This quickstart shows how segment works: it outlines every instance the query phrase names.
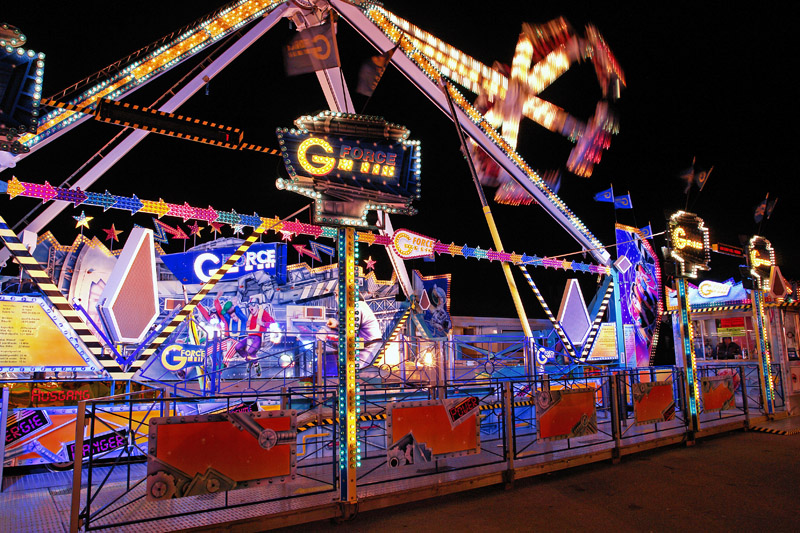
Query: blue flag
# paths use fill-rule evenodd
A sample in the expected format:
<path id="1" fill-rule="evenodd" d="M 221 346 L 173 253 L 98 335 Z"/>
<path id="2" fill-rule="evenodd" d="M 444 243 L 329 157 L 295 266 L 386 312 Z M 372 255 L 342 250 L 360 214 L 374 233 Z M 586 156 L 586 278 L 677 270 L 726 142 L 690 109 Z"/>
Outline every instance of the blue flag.
<path id="1" fill-rule="evenodd" d="M 622 196 L 618 196 L 614 197 L 614 205 L 615 209 L 632 209 L 632 204 L 629 192 L 628 194 Z"/>
<path id="2" fill-rule="evenodd" d="M 653 235 L 652 233 L 651 224 L 648 224 L 646 227 L 640 228 L 640 230 L 645 238 L 648 239 L 652 239 Z"/>
<path id="3" fill-rule="evenodd" d="M 598 202 L 614 202 L 615 200 L 613 194 L 613 187 L 606 190 L 598 193 L 594 196 L 594 200 Z"/>

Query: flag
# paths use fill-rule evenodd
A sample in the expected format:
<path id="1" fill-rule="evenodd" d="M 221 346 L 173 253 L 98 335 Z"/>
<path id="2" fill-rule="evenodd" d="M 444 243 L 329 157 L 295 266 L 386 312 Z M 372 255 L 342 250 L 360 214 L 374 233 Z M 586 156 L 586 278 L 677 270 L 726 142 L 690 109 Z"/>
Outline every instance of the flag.
<path id="1" fill-rule="evenodd" d="M 639 228 L 645 238 L 648 239 L 652 239 L 653 236 L 652 231 L 651 224 L 649 224 L 645 227 L 643 228 Z"/>
<path id="2" fill-rule="evenodd" d="M 629 192 L 628 194 L 621 196 L 615 196 L 613 202 L 614 200 L 614 205 L 615 209 L 632 209 L 632 204 Z"/>
<path id="3" fill-rule="evenodd" d="M 756 223 L 761 223 L 766 211 L 768 202 L 768 197 L 769 195 L 768 192 L 766 197 L 757 207 L 754 213 L 754 219 Z"/>
<path id="4" fill-rule="evenodd" d="M 337 43 L 333 31 L 333 25 L 329 22 L 318 26 L 308 28 L 299 32 L 284 49 L 284 60 L 286 72 L 288 77 L 341 66 L 340 65 Z"/>
<path id="5" fill-rule="evenodd" d="M 594 200 L 598 202 L 614 202 L 615 200 L 613 194 L 613 187 L 606 190 L 598 193 L 594 195 Z"/>
<path id="6" fill-rule="evenodd" d="M 687 183 L 684 190 L 684 194 L 688 194 L 693 184 L 697 185 L 701 192 L 709 177 L 712 170 L 713 170 L 713 165 L 710 169 L 706 170 L 695 166 L 695 159 L 693 159 L 691 167 L 681 172 L 679 177 Z"/>
<path id="7" fill-rule="evenodd" d="M 709 170 L 700 170 L 696 171 L 694 179 L 701 192 L 710 175 L 713 169 L 713 165 Z"/>
<path id="8" fill-rule="evenodd" d="M 363 64 L 359 72 L 359 79 L 356 91 L 368 97 L 372 95 L 390 62 L 391 58 L 397 47 L 397 46 L 377 56 L 373 56 Z"/>
<path id="9" fill-rule="evenodd" d="M 768 220 L 769 219 L 777 203 L 778 199 L 779 198 L 775 198 L 775 199 L 767 204 L 765 215 Z"/>

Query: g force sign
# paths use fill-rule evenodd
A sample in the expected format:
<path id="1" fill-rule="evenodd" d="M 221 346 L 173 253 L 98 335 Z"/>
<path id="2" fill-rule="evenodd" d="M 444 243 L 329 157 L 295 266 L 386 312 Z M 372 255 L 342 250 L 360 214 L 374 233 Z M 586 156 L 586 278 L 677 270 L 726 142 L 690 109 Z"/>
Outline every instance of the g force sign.
<path id="1" fill-rule="evenodd" d="M 212 274 L 236 251 L 236 247 L 231 246 L 181 253 L 161 255 L 161 258 L 169 270 L 184 284 L 199 284 L 207 282 Z M 284 243 L 255 243 L 248 250 L 226 274 L 221 281 L 228 281 L 237 279 L 245 275 L 259 271 L 274 276 L 279 284 L 286 283 L 287 249 Z"/>
<path id="2" fill-rule="evenodd" d="M 205 349 L 203 346 L 180 344 L 173 344 L 165 347 L 161 353 L 161 364 L 167 370 L 175 372 L 188 367 L 202 366 L 205 361 Z"/>
<path id="3" fill-rule="evenodd" d="M 368 189 L 411 197 L 418 195 L 418 180 L 411 179 L 411 173 L 418 170 L 413 163 L 419 159 L 418 148 L 400 140 L 394 142 L 383 139 L 379 142 L 371 139 L 359 139 L 350 137 L 315 134 L 293 130 L 279 130 L 278 135 L 287 169 L 291 173 L 314 179 L 323 179 L 338 184 L 347 185 L 352 179 Z"/>

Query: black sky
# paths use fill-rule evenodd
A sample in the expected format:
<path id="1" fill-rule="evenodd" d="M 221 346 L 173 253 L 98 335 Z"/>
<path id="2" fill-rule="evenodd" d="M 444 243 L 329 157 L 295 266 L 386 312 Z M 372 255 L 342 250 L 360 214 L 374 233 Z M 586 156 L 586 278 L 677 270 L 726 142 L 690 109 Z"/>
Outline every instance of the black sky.
<path id="1" fill-rule="evenodd" d="M 664 231 L 666 214 L 685 207 L 686 201 L 678 174 L 696 158 L 698 166 L 715 168 L 701 196 L 693 189 L 687 205 L 707 221 L 712 241 L 738 245 L 740 236 L 757 232 L 753 211 L 766 194 L 780 198 L 772 218 L 762 226 L 762 234 L 772 241 L 785 277 L 799 278 L 795 231 L 795 129 L 788 81 L 797 68 L 784 21 L 790 18 L 776 3 L 761 13 L 738 11 L 720 3 L 512 2 L 386 2 L 385 7 L 487 64 L 510 61 L 522 22 L 542 23 L 562 14 L 577 29 L 591 22 L 599 28 L 625 72 L 627 85 L 616 105 L 621 129 L 589 180 L 565 173 L 560 195 L 604 245 L 613 244 L 614 209 L 592 201 L 593 195 L 613 184 L 616 194 L 631 191 L 634 210 L 617 212 L 618 222 Z M 275 177 L 286 174 L 278 157 L 228 151 L 152 134 L 95 184 L 94 190 L 202 206 L 272 217 L 287 215 L 306 203 L 304 198 L 275 190 Z M 46 53 L 44 95 L 52 94 L 222 5 L 211 1 L 167 3 L 143 0 L 133 3 L 68 2 L 36 7 L 17 2 L 0 10 L 0 21 L 19 26 L 28 37 L 28 48 Z M 365 111 L 405 125 L 423 145 L 423 188 L 417 217 L 394 217 L 393 223 L 445 241 L 487 248 L 493 245 L 452 124 L 393 67 L 387 73 Z M 187 115 L 242 128 L 248 142 L 276 146 L 275 127 L 290 126 L 295 117 L 325 109 L 325 99 L 314 75 L 286 78 L 280 50 L 294 32 L 284 20 L 247 51 L 181 109 Z M 453 273 L 453 314 L 515 316 L 499 264 L 442 256 L 434 263 L 416 261 L 408 266 L 429 274 Z M 119 130 L 109 125 L 88 122 L 0 174 L 0 179 L 61 184 Z M 507 251 L 543 255 L 562 254 L 580 249 L 539 207 L 492 207 Z M 590 64 L 574 67 L 542 95 L 580 117 L 588 119 L 601 95 Z M 522 122 L 519 151 L 533 169 L 564 168 L 571 143 L 529 121 Z M 345 80 L 354 88 L 360 63 L 375 52 L 343 22 L 338 33 Z M 90 231 L 100 237 L 111 224 L 128 232 L 134 223 L 153 227 L 147 216 L 87 211 L 95 218 Z M 130 102 L 149 106 L 189 69 L 184 64 L 126 98 Z M 531 269 L 549 301 L 556 306 L 567 275 Z M 0 213 L 12 223 L 36 204 L 32 199 L 0 199 Z M 724 280 L 735 273 L 736 260 L 714 254 L 708 279 Z M 76 235 L 72 217 L 81 211 L 69 209 L 50 227 L 63 243 Z M 383 250 L 375 246 L 361 252 L 378 260 L 378 272 L 387 278 L 391 271 Z M 519 275 L 517 280 L 530 316 L 540 316 L 535 300 Z M 167 246 L 169 253 L 183 250 L 180 242 Z M 360 109 L 365 99 L 354 93 L 355 107 Z M 654 238 L 656 248 L 664 244 L 663 236 Z M 585 278 L 583 284 L 590 288 L 596 280 Z"/>

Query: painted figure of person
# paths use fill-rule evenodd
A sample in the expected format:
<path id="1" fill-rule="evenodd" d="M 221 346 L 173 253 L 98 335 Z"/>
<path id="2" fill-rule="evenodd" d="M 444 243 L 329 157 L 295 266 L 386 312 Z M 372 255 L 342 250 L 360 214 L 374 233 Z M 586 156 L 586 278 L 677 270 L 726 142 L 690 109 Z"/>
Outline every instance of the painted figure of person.
<path id="1" fill-rule="evenodd" d="M 264 306 L 260 305 L 257 298 L 253 297 L 248 303 L 248 314 L 246 325 L 246 336 L 240 339 L 235 346 L 236 352 L 244 358 L 248 363 L 248 371 L 254 367 L 257 376 L 261 376 L 261 369 L 257 357 L 258 352 L 261 348 L 263 340 L 263 335 L 267 333 L 270 325 L 276 321 Z"/>

